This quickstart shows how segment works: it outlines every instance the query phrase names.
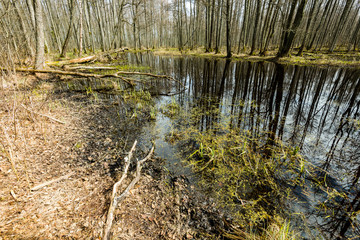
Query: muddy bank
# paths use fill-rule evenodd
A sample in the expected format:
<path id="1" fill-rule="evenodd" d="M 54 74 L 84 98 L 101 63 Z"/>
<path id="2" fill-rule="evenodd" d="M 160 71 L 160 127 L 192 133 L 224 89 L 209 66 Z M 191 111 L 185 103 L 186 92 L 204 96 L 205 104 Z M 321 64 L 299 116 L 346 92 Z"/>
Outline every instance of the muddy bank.
<path id="1" fill-rule="evenodd" d="M 139 128 L 144 121 L 127 122 L 127 110 L 120 96 L 117 100 L 98 99 L 90 94 L 60 90 L 56 88 L 57 77 L 49 75 L 17 75 L 3 81 L 1 90 L 0 117 L 2 126 L 0 138 L 1 145 L 0 162 L 0 234 L 3 239 L 97 239 L 101 238 L 113 184 L 120 176 L 123 164 L 123 160 L 130 148 L 133 140 L 137 138 L 135 126 Z M 163 161 L 155 157 L 145 164 L 142 176 L 139 182 L 117 209 L 113 229 L 113 238 L 118 239 L 176 239 L 211 238 L 212 233 L 217 236 L 221 215 L 202 195 L 191 193 L 185 177 L 173 176 L 162 168 Z M 47 185 L 31 192 L 31 188 L 69 174 L 67 178 Z M 146 153 L 147 146 L 141 145 L 135 156 L 141 159 Z M 135 166 L 130 166 L 133 174 Z"/>

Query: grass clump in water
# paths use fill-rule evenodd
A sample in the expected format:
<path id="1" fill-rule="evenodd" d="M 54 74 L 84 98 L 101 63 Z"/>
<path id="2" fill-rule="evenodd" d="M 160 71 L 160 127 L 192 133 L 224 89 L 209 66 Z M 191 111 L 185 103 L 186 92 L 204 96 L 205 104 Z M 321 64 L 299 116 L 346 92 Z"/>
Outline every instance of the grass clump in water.
<path id="1" fill-rule="evenodd" d="M 306 162 L 300 154 L 298 147 L 285 146 L 279 139 L 269 139 L 270 134 L 264 132 L 258 134 L 231 126 L 229 121 L 218 121 L 224 119 L 218 109 L 203 111 L 196 109 L 188 116 L 182 116 L 177 120 L 179 125 L 178 130 L 183 139 L 178 143 L 184 151 L 184 156 L 187 156 L 187 161 L 198 175 L 200 187 L 216 199 L 217 207 L 224 210 L 231 218 L 231 222 L 223 231 L 223 235 L 230 239 L 273 239 L 292 239 L 296 239 L 296 234 L 291 230 L 290 223 L 285 219 L 290 219 L 291 215 L 286 207 L 287 203 L 296 199 L 293 190 L 296 186 L 302 186 L 305 181 Z M 209 125 L 201 127 L 197 124 L 207 118 Z"/>
<path id="2" fill-rule="evenodd" d="M 141 90 L 131 90 L 129 91 L 125 91 L 122 97 L 123 97 L 125 105 L 127 110 L 127 114 L 126 114 L 129 119 L 140 120 L 152 120 L 156 119 L 157 111 L 154 100 L 151 95 L 150 92 Z"/>
<path id="3" fill-rule="evenodd" d="M 240 130 L 228 129 L 225 133 L 223 128 L 220 135 L 220 129 L 209 130 L 203 132 L 193 129 L 188 131 L 191 137 L 196 143 L 195 151 L 189 156 L 189 161 L 193 168 L 201 177 L 201 185 L 215 194 L 220 206 L 231 210 L 236 219 L 237 224 L 242 228 L 249 226 L 256 228 L 261 228 L 270 224 L 275 216 L 286 216 L 284 209 L 285 204 L 291 197 L 291 192 L 290 187 L 302 184 L 302 176 L 304 163 L 304 159 L 298 154 L 298 149 L 284 146 L 280 141 L 275 141 L 274 145 L 268 145 L 267 140 L 257 136 L 252 136 L 249 132 Z"/>

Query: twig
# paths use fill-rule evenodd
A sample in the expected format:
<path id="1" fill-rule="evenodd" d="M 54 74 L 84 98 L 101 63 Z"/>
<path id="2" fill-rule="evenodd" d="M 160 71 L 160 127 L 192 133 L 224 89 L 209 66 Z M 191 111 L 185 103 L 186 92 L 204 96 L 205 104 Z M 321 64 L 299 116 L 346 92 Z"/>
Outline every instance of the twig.
<path id="1" fill-rule="evenodd" d="M 112 198 L 113 200 L 117 192 L 119 187 L 123 180 L 127 177 L 127 173 L 130 165 L 132 156 L 133 156 L 133 151 L 134 153 L 137 144 L 137 140 L 136 139 L 127 157 L 124 158 L 125 162 L 124 171 L 122 176 L 118 182 L 114 184 L 113 189 L 111 200 Z"/>
<path id="2" fill-rule="evenodd" d="M 141 175 L 142 163 L 143 163 L 149 159 L 152 155 L 154 151 L 154 145 L 152 148 L 149 153 L 143 160 L 137 161 L 136 175 L 135 177 L 123 192 L 118 196 L 116 196 L 116 193 L 120 184 L 126 177 L 128 169 L 128 167 L 130 164 L 131 159 L 133 152 L 135 149 L 137 141 L 135 141 L 133 146 L 129 153 L 128 157 L 124 159 L 127 160 L 125 167 L 124 172 L 121 178 L 114 186 L 112 195 L 111 200 L 111 202 L 107 217 L 106 223 L 104 229 L 103 239 L 106 240 L 110 240 L 110 236 L 112 224 L 114 219 L 114 212 L 117 206 L 126 196 L 139 180 Z"/>
<path id="3" fill-rule="evenodd" d="M 7 141 L 8 145 L 8 151 L 6 148 L 5 144 L 2 142 L 0 142 L 3 147 L 3 151 L 4 151 L 11 165 L 12 169 L 14 172 L 18 180 L 19 180 L 19 176 L 16 169 L 15 162 L 14 158 L 12 157 L 14 156 L 12 146 L 9 135 L 8 134 L 5 128 L 1 125 L 0 126 L 2 131 L 4 136 L 5 136 L 5 140 Z"/>
<path id="4" fill-rule="evenodd" d="M 72 175 L 74 174 L 72 173 L 70 173 L 66 175 L 52 180 L 45 182 L 36 186 L 32 188 L 31 187 L 31 191 L 36 191 L 44 187 L 49 185 L 60 181 L 68 178 Z"/>
<path id="5" fill-rule="evenodd" d="M 62 124 L 67 124 L 64 122 L 54 118 L 47 115 L 46 115 L 39 113 L 36 112 L 29 109 L 22 104 L 20 105 L 26 110 L 32 113 L 34 113 L 40 116 L 42 116 L 48 118 L 49 118 L 49 119 Z"/>
<path id="6" fill-rule="evenodd" d="M 13 197 L 16 202 L 18 202 L 19 201 L 14 191 L 12 190 L 11 189 L 10 193 L 12 197 Z"/>

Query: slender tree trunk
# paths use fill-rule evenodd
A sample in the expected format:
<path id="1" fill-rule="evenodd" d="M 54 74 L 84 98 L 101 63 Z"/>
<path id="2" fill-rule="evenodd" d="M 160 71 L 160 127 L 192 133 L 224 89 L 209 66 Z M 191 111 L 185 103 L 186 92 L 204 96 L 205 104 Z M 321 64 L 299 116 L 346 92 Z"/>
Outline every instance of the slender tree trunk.
<path id="1" fill-rule="evenodd" d="M 293 23 L 291 28 L 287 28 L 287 30 L 285 33 L 284 38 L 278 52 L 277 57 L 283 57 L 289 54 L 296 32 L 300 24 L 303 17 L 303 14 L 307 0 L 301 0 Z M 288 21 L 290 21 L 290 23 L 288 22 L 287 26 L 291 25 L 291 21 L 292 17 L 290 14 Z M 294 0 L 293 5 L 295 2 Z"/>
<path id="2" fill-rule="evenodd" d="M 79 30 L 79 57 L 81 57 L 83 50 L 83 13 L 82 0 L 79 0 Z"/>
<path id="3" fill-rule="evenodd" d="M 36 25 L 35 20 L 35 16 L 34 5 L 33 0 L 28 0 L 26 1 L 28 8 L 29 12 L 31 21 L 32 29 L 34 29 L 35 32 Z"/>
<path id="4" fill-rule="evenodd" d="M 223 0 L 218 0 L 218 4 L 217 21 L 216 37 L 216 41 L 215 52 L 217 55 L 220 51 L 221 37 L 222 24 L 222 20 L 223 18 L 221 13 L 223 8 Z"/>
<path id="5" fill-rule="evenodd" d="M 34 4 L 35 18 L 36 39 L 36 46 L 35 65 L 35 69 L 39 70 L 44 68 L 45 59 L 44 44 L 44 31 L 43 20 L 42 11 L 41 0 L 34 0 L 33 3 Z"/>
<path id="6" fill-rule="evenodd" d="M 231 44 L 230 27 L 230 0 L 226 0 L 226 41 L 227 53 L 226 57 L 229 58 L 231 58 L 232 55 L 231 50 Z"/>
<path id="7" fill-rule="evenodd" d="M 73 26 L 73 22 L 74 16 L 73 18 L 74 8 L 74 0 L 70 0 L 70 10 L 69 8 L 70 14 L 70 18 L 68 30 L 63 44 L 62 49 L 60 56 L 61 57 L 66 57 L 67 50 L 69 43 L 70 38 L 72 33 Z"/>
<path id="8" fill-rule="evenodd" d="M 313 0 L 313 2 L 310 11 L 309 15 L 309 19 L 307 21 L 306 27 L 300 48 L 298 52 L 297 56 L 302 56 L 303 50 L 304 50 L 307 37 L 310 26 L 312 24 L 312 20 L 314 16 L 316 5 L 317 1 L 315 0 Z"/>
<path id="9" fill-rule="evenodd" d="M 256 38 L 258 37 L 257 35 L 257 31 L 259 23 L 261 7 L 261 0 L 257 0 L 256 14 L 255 21 L 255 25 L 252 38 L 252 43 L 251 50 L 249 54 L 252 55 L 253 55 L 256 47 Z"/>
<path id="10" fill-rule="evenodd" d="M 213 34 L 214 24 L 215 8 L 215 0 L 212 0 L 211 11 L 210 29 L 209 34 L 209 38 L 208 45 L 207 49 L 209 53 L 210 52 L 212 51 L 212 42 Z"/>
<path id="11" fill-rule="evenodd" d="M 34 55 L 34 54 L 33 50 L 31 46 L 30 40 L 27 32 L 26 31 L 26 26 L 23 19 L 20 9 L 17 3 L 18 2 L 13 1 L 12 3 L 15 8 L 18 19 L 19 19 L 21 30 L 25 39 L 26 46 L 27 50 L 27 54 L 29 54 L 32 58 Z"/>
<path id="12" fill-rule="evenodd" d="M 344 29 L 340 29 L 341 27 L 343 28 L 348 18 L 347 17 L 348 14 L 350 10 L 352 5 L 353 5 L 353 0 L 346 0 L 346 4 L 344 9 L 340 18 L 340 21 L 337 26 L 335 32 L 335 37 L 334 35 L 333 40 L 331 43 L 329 51 L 330 53 L 333 52 L 334 49 L 336 45 L 338 38 L 341 34 L 343 30 Z"/>
<path id="13" fill-rule="evenodd" d="M 353 33 L 353 35 L 350 42 L 348 48 L 348 50 L 349 52 L 351 48 L 351 44 L 353 44 L 354 52 L 356 48 L 356 40 L 359 35 L 360 31 L 360 19 L 359 17 L 357 25 Z"/>

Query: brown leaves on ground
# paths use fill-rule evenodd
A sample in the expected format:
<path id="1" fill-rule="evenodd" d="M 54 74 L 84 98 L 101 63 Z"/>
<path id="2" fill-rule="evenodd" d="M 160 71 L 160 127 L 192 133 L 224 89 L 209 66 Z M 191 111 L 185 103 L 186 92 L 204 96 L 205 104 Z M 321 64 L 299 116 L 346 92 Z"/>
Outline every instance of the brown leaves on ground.
<path id="1" fill-rule="evenodd" d="M 121 171 L 122 162 L 125 155 L 125 141 L 115 134 L 119 127 L 114 124 L 114 115 L 118 109 L 103 105 L 90 102 L 87 96 L 64 93 L 55 94 L 53 84 L 49 75 L 33 76 L 18 75 L 11 80 L 7 79 L 0 89 L 0 132 L 0 236 L 6 239 L 101 239 L 112 187 Z M 138 184 L 117 209 L 113 230 L 113 239 L 191 239 L 196 237 L 196 220 L 191 219 L 201 212 L 200 208 L 190 207 L 191 203 L 184 184 L 173 180 L 173 187 L 164 176 L 156 179 L 144 173 Z M 65 175 L 71 172 L 75 173 L 68 178 L 48 185 L 36 191 L 30 191 L 31 187 Z M 144 170 L 161 165 L 156 159 L 148 163 Z M 62 124 L 39 114 L 50 116 L 66 123 Z M 30 110 L 23 109 L 22 104 Z"/>

